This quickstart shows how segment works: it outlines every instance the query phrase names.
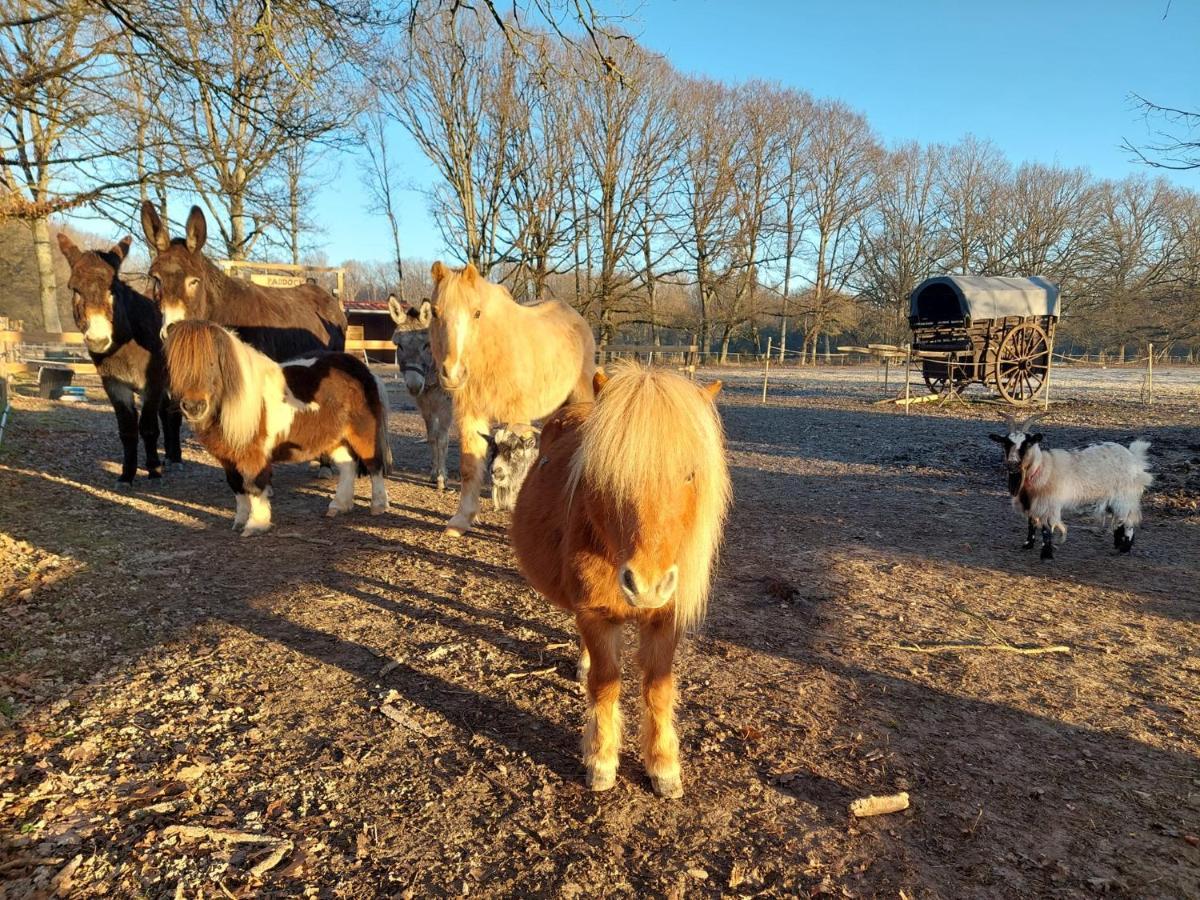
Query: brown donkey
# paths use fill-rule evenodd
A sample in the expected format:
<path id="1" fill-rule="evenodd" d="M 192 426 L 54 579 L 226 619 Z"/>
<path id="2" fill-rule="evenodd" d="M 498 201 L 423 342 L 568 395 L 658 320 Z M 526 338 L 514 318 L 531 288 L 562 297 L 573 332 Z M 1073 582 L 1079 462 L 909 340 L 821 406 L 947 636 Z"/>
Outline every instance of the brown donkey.
<path id="1" fill-rule="evenodd" d="M 163 429 L 165 457 L 168 463 L 181 463 L 180 411 L 169 401 L 161 336 L 161 316 L 151 300 L 128 286 L 118 275 L 133 238 L 127 237 L 107 251 L 83 251 L 64 233 L 57 234 L 60 250 L 72 268 L 68 284 L 73 296 L 73 316 L 116 415 L 118 431 L 124 452 L 119 485 L 132 484 L 137 468 L 139 434 L 144 444 L 148 478 L 160 478 L 163 471 L 157 449 L 160 421 Z M 142 397 L 140 415 L 135 395 Z"/>
<path id="2" fill-rule="evenodd" d="M 141 207 L 142 226 L 154 257 L 149 272 L 155 287 L 155 299 L 162 313 L 164 329 L 183 319 L 207 320 L 236 329 L 239 338 L 278 363 L 317 350 L 344 350 L 347 318 L 338 300 L 318 285 L 304 284 L 287 288 L 264 287 L 227 275 L 203 255 L 207 229 L 205 217 L 199 207 L 192 207 L 186 223 L 186 237 L 172 240 L 155 207 L 147 201 Z"/>

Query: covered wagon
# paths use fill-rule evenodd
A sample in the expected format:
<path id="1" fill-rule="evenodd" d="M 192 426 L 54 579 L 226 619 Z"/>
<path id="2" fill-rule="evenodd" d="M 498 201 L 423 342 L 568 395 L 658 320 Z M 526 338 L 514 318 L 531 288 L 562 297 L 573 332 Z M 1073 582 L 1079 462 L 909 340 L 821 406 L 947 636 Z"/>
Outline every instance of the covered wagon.
<path id="1" fill-rule="evenodd" d="M 1050 368 L 1054 332 L 1058 316 L 1059 288 L 1043 278 L 964 276 L 929 277 L 911 293 L 909 322 L 913 333 L 913 354 L 921 360 L 923 377 L 933 393 L 960 392 L 973 381 L 992 387 L 1008 402 L 1021 405 L 1037 398 L 1045 389 Z"/>

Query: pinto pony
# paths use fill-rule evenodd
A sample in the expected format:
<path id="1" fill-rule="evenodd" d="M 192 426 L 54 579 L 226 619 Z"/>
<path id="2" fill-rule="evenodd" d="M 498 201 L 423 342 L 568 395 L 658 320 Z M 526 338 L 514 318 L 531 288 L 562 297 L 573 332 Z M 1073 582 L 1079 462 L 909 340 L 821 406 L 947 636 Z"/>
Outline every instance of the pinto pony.
<path id="1" fill-rule="evenodd" d="M 543 425 L 540 454 L 517 499 L 510 534 L 522 572 L 533 587 L 557 605 L 574 613 L 583 648 L 579 669 L 586 674 L 588 712 L 582 746 L 588 785 L 596 792 L 614 787 L 622 732 L 619 705 L 621 626 L 630 620 L 639 627 L 643 709 L 641 733 L 643 760 L 656 794 L 673 799 L 683 795 L 678 740 L 673 721 L 675 690 L 672 667 L 676 647 L 685 629 L 703 619 L 714 565 L 731 496 L 721 422 L 713 401 L 722 384 L 701 388 L 674 373 L 621 364 L 610 379 L 595 374 L 596 401 L 564 406 Z"/>
<path id="2" fill-rule="evenodd" d="M 161 421 L 167 463 L 182 462 L 180 437 L 181 417 L 178 407 L 172 405 L 166 390 L 166 374 L 160 330 L 162 318 L 152 301 L 127 285 L 119 276 L 120 267 L 128 253 L 133 238 L 127 237 L 107 251 L 83 251 L 63 232 L 57 238 L 61 252 L 72 268 L 68 284 L 73 296 L 73 316 L 116 415 L 118 431 L 124 453 L 119 484 L 131 485 L 137 470 L 139 434 L 144 444 L 148 478 L 160 478 L 163 470 L 158 453 L 159 425 Z M 134 395 L 142 398 L 140 416 Z"/>
<path id="3" fill-rule="evenodd" d="M 431 482 L 441 491 L 445 488 L 449 433 L 453 415 L 453 405 L 449 394 L 441 387 L 431 349 L 428 329 L 431 319 L 431 306 L 428 300 L 423 301 L 419 310 L 398 302 L 392 295 L 389 299 L 389 313 L 396 326 L 392 340 L 396 347 L 396 363 L 403 376 L 407 390 L 414 400 L 423 419 L 432 456 Z"/>
<path id="4" fill-rule="evenodd" d="M 185 237 L 172 239 L 153 204 L 147 201 L 142 204 L 141 217 L 144 233 L 154 256 L 149 272 L 155 286 L 155 299 L 162 313 L 164 329 L 177 321 L 188 319 L 206 320 L 236 329 L 239 338 L 278 363 L 315 350 L 344 350 L 347 319 L 339 301 L 317 284 L 305 284 L 284 288 L 263 287 L 239 278 L 230 277 L 203 255 L 207 229 L 204 213 L 193 206 L 187 220 Z"/>
<path id="5" fill-rule="evenodd" d="M 207 322 L 185 321 L 172 324 L 165 343 L 170 385 L 199 441 L 221 463 L 236 500 L 235 530 L 242 529 L 243 537 L 267 531 L 271 525 L 269 494 L 273 462 L 306 461 L 327 453 L 339 469 L 339 483 L 326 514 L 331 517 L 352 511 L 354 501 L 354 479 L 361 465 L 372 482 L 371 514 L 381 514 L 389 507 L 385 481 L 392 462 L 387 434 L 387 400 L 385 388 L 361 360 L 347 354 L 331 353 L 292 360 L 281 366 L 219 326 Z"/>
<path id="6" fill-rule="evenodd" d="M 485 437 L 494 422 L 532 422 L 546 417 L 564 403 L 591 400 L 595 352 L 595 340 L 585 320 L 571 308 L 554 300 L 528 307 L 517 304 L 504 287 L 486 281 L 472 264 L 454 272 L 439 261 L 433 264 L 431 274 L 435 285 L 430 314 L 430 340 L 442 386 L 452 395 L 460 439 L 462 484 L 458 508 L 445 530 L 455 537 L 467 532 L 478 510 L 487 448 Z"/>

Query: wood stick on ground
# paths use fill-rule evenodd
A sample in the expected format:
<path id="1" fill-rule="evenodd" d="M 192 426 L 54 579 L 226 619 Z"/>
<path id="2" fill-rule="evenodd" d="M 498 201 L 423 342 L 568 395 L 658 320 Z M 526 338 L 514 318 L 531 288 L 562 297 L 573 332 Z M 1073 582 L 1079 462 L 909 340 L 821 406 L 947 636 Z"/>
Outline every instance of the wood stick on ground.
<path id="1" fill-rule="evenodd" d="M 381 714 L 398 724 L 425 737 L 429 737 L 423 726 L 391 704 L 384 703 L 379 707 Z"/>
<path id="2" fill-rule="evenodd" d="M 514 672 L 508 673 L 504 676 L 505 680 L 512 680 L 535 676 L 550 674 L 557 671 L 557 666 L 548 666 L 550 667 L 523 672 Z"/>
<path id="3" fill-rule="evenodd" d="M 260 879 L 265 874 L 279 864 L 294 848 L 292 841 L 288 840 L 282 840 L 269 855 L 250 869 L 250 874 L 254 877 Z"/>
<path id="4" fill-rule="evenodd" d="M 1055 645 L 1040 647 L 1020 647 L 1005 642 L 999 643 L 956 643 L 938 644 L 924 647 L 917 644 L 889 644 L 888 648 L 909 652 L 930 654 L 969 651 L 990 651 L 1005 652 L 1022 655 L 1071 654 L 1073 649 L 1065 645 Z"/>
<path id="5" fill-rule="evenodd" d="M 232 831 L 234 830 L 187 825 L 172 825 L 163 830 L 164 836 L 177 836 L 190 840 L 209 839 L 220 842 L 233 844 L 244 843 L 255 843 L 270 844 L 280 842 L 280 838 L 274 835 Z"/>
<path id="6" fill-rule="evenodd" d="M 897 794 L 882 796 L 870 796 L 852 801 L 849 808 L 852 815 L 858 818 L 883 815 L 901 811 L 909 807 L 909 796 L 907 792 L 901 792 Z"/>

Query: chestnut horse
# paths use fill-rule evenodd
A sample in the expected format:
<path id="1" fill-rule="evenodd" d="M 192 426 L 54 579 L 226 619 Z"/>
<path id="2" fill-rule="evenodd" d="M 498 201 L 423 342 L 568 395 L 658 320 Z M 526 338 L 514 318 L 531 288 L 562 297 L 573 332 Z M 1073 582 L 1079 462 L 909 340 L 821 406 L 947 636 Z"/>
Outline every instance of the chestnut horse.
<path id="1" fill-rule="evenodd" d="M 161 421 L 164 439 L 164 453 L 168 463 L 182 462 L 180 437 L 181 417 L 178 407 L 171 403 L 166 390 L 166 373 L 161 337 L 161 316 L 152 301 L 119 279 L 119 269 L 128 253 L 133 238 L 127 237 L 107 251 L 82 251 L 64 232 L 57 235 L 58 246 L 72 268 L 68 284 L 73 296 L 73 315 L 115 413 L 123 453 L 122 470 L 117 483 L 131 485 L 137 470 L 139 434 L 144 445 L 148 478 L 161 478 L 163 470 L 157 448 Z M 140 416 L 134 395 L 142 398 Z"/>
<path id="2" fill-rule="evenodd" d="M 360 467 L 372 478 L 371 514 L 381 514 L 389 507 L 385 480 L 391 461 L 387 429 L 387 399 L 384 387 L 361 360 L 345 353 L 326 353 L 278 364 L 214 323 L 184 320 L 170 326 L 165 348 L 171 389 L 201 444 L 222 464 L 236 500 L 235 530 L 240 528 L 245 537 L 271 528 L 269 493 L 272 463 L 310 460 L 327 453 L 339 469 L 339 484 L 326 513 L 330 517 L 353 510 L 354 481 Z"/>
<path id="3" fill-rule="evenodd" d="M 494 423 L 531 422 L 545 418 L 565 402 L 586 401 L 592 398 L 592 376 L 595 370 L 595 340 L 584 318 L 568 306 L 553 300 L 529 307 L 517 304 L 504 287 L 484 280 L 473 264 L 454 272 L 439 261 L 433 264 L 431 274 L 435 285 L 431 308 L 430 341 L 442 386 L 452 395 L 460 439 L 462 484 L 458 508 L 445 530 L 456 537 L 468 531 L 479 507 L 487 446 L 485 438 Z"/>
<path id="4" fill-rule="evenodd" d="M 589 788 L 601 792 L 615 785 L 621 734 L 619 702 L 621 627 L 630 620 L 639 627 L 643 709 L 641 733 L 643 761 L 657 795 L 674 799 L 683 795 L 678 739 L 673 720 L 675 693 L 672 666 L 677 643 L 686 629 L 704 617 L 712 573 L 731 497 L 722 426 L 714 401 L 721 382 L 702 388 L 674 373 L 620 363 L 611 378 L 595 374 L 596 401 L 564 406 L 543 425 L 540 454 L 517 499 L 510 534 L 522 572 L 533 587 L 557 605 L 573 612 L 583 647 L 579 670 L 586 673 L 588 715 L 582 741 Z"/>
<path id="5" fill-rule="evenodd" d="M 339 302 L 319 285 L 304 284 L 286 288 L 263 287 L 239 278 L 229 277 L 202 254 L 207 232 L 206 220 L 200 208 L 192 207 L 186 223 L 186 237 L 172 239 L 153 204 L 146 201 L 141 210 L 143 230 L 154 255 L 149 271 L 165 328 L 182 319 L 208 320 L 235 329 L 240 339 L 279 363 L 314 350 L 344 350 L 347 319 Z"/>

